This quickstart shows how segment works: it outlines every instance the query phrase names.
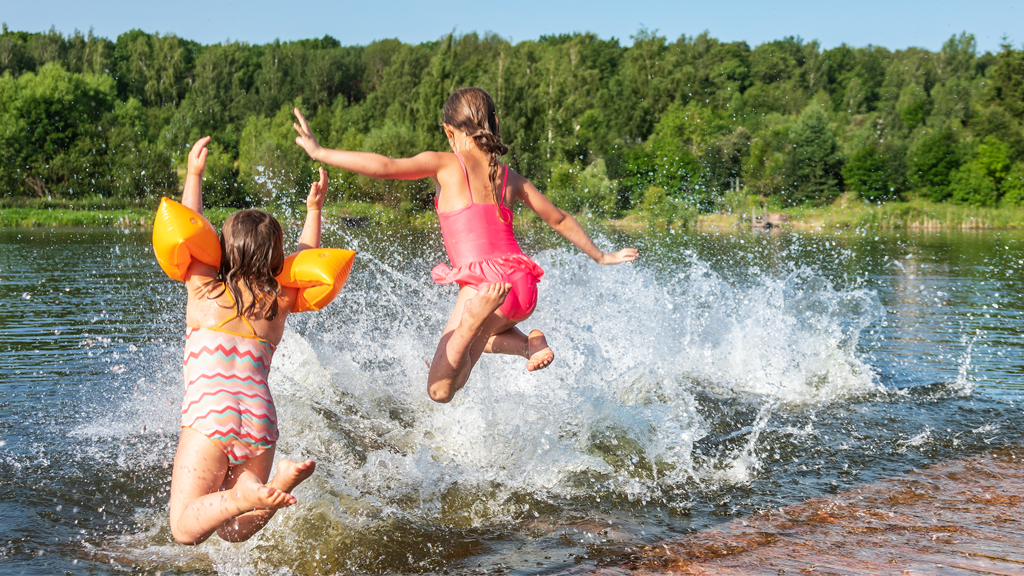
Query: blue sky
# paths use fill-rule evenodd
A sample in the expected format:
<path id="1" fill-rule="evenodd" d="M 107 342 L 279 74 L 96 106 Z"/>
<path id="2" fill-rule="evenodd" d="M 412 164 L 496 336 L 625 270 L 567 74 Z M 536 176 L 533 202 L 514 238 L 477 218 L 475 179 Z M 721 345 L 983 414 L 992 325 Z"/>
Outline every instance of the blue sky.
<path id="1" fill-rule="evenodd" d="M 329 34 L 345 44 L 365 44 L 381 38 L 397 38 L 410 44 L 437 39 L 453 29 L 457 32 L 494 32 L 515 42 L 552 34 L 590 30 L 603 38 L 615 37 L 628 46 L 631 35 L 643 26 L 673 40 L 682 34 L 695 35 L 705 30 L 722 41 L 745 40 L 752 45 L 791 35 L 818 41 L 827 48 L 844 43 L 857 47 L 872 44 L 898 49 L 915 46 L 936 50 L 952 35 L 965 31 L 975 34 L 980 51 L 997 51 L 1005 34 L 1018 49 L 1024 42 L 1024 0 L 978 0 L 974 2 L 938 0 L 849 0 L 841 2 L 798 0 L 735 0 L 730 2 L 647 0 L 588 1 L 524 0 L 501 4 L 455 0 L 444 2 L 417 0 L 381 1 L 289 2 L 266 0 L 213 0 L 194 2 L 154 2 L 147 0 L 38 0 L 8 3 L 0 13 L 0 19 L 14 30 L 43 31 L 53 26 L 64 33 L 93 28 L 96 34 L 112 38 L 132 28 L 175 34 L 207 44 L 231 39 L 255 43 L 317 37 Z"/>

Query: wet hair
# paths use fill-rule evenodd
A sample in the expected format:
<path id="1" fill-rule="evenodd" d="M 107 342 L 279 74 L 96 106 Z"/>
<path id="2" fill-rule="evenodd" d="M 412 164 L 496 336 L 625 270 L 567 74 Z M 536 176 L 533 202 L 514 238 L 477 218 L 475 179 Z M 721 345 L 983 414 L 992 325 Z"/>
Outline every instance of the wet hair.
<path id="1" fill-rule="evenodd" d="M 501 184 L 498 157 L 507 154 L 509 147 L 500 141 L 499 128 L 494 101 L 486 91 L 477 87 L 465 87 L 457 90 L 448 98 L 443 108 L 443 123 L 466 133 L 489 158 L 489 181 L 495 202 L 499 202 L 499 192 Z"/>
<path id="2" fill-rule="evenodd" d="M 230 292 L 234 300 L 236 311 L 239 316 L 252 316 L 260 307 L 260 303 L 265 299 L 269 300 L 269 307 L 264 313 L 265 320 L 273 320 L 278 314 L 278 298 L 281 288 L 275 277 L 282 272 L 284 262 L 283 243 L 283 231 L 277 220 L 267 212 L 251 209 L 235 212 L 224 223 L 221 236 L 221 264 L 218 276 L 222 289 Z M 248 304 L 244 304 L 242 285 L 252 298 Z"/>

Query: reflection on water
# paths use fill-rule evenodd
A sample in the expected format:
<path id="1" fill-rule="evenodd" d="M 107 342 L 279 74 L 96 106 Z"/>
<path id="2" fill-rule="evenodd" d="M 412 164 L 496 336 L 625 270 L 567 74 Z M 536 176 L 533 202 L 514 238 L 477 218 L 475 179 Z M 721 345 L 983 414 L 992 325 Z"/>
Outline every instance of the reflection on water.
<path id="1" fill-rule="evenodd" d="M 519 358 L 485 357 L 454 403 L 436 406 L 425 395 L 426 365 L 455 298 L 454 288 L 433 286 L 428 271 L 443 255 L 438 233 L 374 228 L 327 232 L 325 243 L 359 250 L 357 265 L 339 301 L 323 312 L 292 317 L 270 377 L 282 426 L 278 457 L 315 458 L 319 471 L 296 492 L 301 505 L 277 516 L 266 530 L 243 545 L 210 542 L 192 549 L 171 543 L 165 509 L 182 392 L 184 289 L 160 273 L 143 233 L 67 231 L 0 231 L 0 474 L 13 481 L 0 483 L 0 564 L 11 571 L 104 573 L 132 567 L 136 572 L 290 574 L 475 572 L 534 573 L 621 554 L 632 547 L 770 507 L 824 494 L 923 465 L 1022 441 L 1016 405 L 1021 399 L 1024 236 L 1018 233 L 887 235 L 851 232 L 840 235 L 659 233 L 599 238 L 606 245 L 636 244 L 643 258 L 633 266 L 599 267 L 540 228 L 523 230 L 522 244 L 545 269 L 537 312 L 523 327 L 544 329 L 558 357 L 551 369 L 530 375 Z"/>

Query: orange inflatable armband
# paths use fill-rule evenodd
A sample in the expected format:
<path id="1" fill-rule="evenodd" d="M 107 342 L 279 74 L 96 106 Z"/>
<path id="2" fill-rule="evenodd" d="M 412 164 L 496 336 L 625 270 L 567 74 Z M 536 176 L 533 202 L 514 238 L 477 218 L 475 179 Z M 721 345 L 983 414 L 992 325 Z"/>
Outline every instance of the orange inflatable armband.
<path id="1" fill-rule="evenodd" d="M 302 250 L 289 256 L 285 259 L 282 273 L 275 278 L 283 286 L 299 288 L 299 293 L 292 312 L 299 312 L 319 310 L 328 305 L 338 294 L 347 280 L 353 264 L 356 253 L 350 250 L 327 248 Z"/>
<path id="2" fill-rule="evenodd" d="M 197 212 L 164 196 L 161 201 L 154 221 L 153 236 L 153 247 L 159 264 L 166 274 L 174 280 L 183 281 L 193 258 L 219 268 L 221 260 L 221 252 L 219 236 L 210 222 Z"/>

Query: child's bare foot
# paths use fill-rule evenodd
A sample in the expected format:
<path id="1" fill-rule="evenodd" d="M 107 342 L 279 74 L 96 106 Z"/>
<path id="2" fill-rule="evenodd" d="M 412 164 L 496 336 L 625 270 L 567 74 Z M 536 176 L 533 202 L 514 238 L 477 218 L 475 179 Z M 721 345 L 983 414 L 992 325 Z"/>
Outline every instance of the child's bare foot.
<path id="1" fill-rule="evenodd" d="M 529 333 L 528 342 L 528 356 L 527 370 L 531 372 L 545 368 L 550 365 L 554 358 L 553 351 L 549 348 L 544 335 L 540 330 L 533 330 Z"/>
<path id="2" fill-rule="evenodd" d="M 511 288 L 511 284 L 505 283 L 492 283 L 481 288 L 476 295 L 466 302 L 459 328 L 475 335 L 482 327 L 487 318 L 503 304 L 506 297 Z"/>
<path id="3" fill-rule="evenodd" d="M 276 474 L 269 484 L 281 491 L 289 493 L 295 489 L 300 483 L 312 475 L 317 464 L 312 460 L 308 460 L 299 464 L 290 460 L 282 460 L 278 462 Z"/>
<path id="4" fill-rule="evenodd" d="M 230 491 L 232 497 L 238 500 L 239 505 L 245 510 L 275 510 L 295 504 L 297 500 L 288 493 L 268 485 L 264 485 L 256 475 L 246 470 L 240 476 Z"/>

